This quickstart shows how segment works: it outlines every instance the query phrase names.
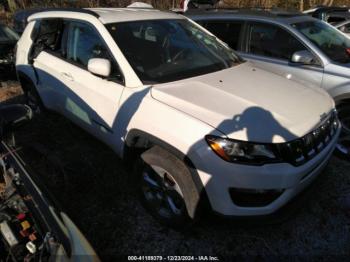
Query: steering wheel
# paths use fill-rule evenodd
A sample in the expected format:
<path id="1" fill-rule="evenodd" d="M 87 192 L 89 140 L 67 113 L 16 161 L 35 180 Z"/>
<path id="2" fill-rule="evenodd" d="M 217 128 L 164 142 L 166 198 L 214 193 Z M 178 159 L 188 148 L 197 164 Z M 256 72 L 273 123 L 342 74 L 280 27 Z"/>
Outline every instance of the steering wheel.
<path id="1" fill-rule="evenodd" d="M 171 60 L 173 61 L 171 62 L 177 62 L 177 60 L 189 50 L 185 49 L 181 49 L 180 51 L 175 54 Z"/>

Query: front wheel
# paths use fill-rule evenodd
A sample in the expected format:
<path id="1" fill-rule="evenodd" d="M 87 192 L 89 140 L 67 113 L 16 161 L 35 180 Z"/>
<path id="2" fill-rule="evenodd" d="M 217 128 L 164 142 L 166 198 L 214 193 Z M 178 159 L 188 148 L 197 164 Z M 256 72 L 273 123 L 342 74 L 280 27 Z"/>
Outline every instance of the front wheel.
<path id="1" fill-rule="evenodd" d="M 142 154 L 138 169 L 137 175 L 139 180 L 139 190 L 142 202 L 148 211 L 161 222 L 172 228 L 182 229 L 192 224 L 197 216 L 199 209 L 199 203 L 200 195 L 192 179 L 190 172 L 184 163 L 179 159 L 165 150 L 159 147 L 155 147 Z"/>
<path id="2" fill-rule="evenodd" d="M 35 113 L 40 113 L 44 111 L 45 111 L 45 107 L 40 97 L 40 96 L 35 87 L 32 83 L 30 83 L 27 81 L 21 81 L 22 88 L 25 96 L 26 102 L 32 109 Z"/>
<path id="3" fill-rule="evenodd" d="M 342 125 L 342 130 L 337 146 L 337 155 L 345 159 L 350 160 L 350 104 L 341 104 L 337 109 L 339 118 Z"/>

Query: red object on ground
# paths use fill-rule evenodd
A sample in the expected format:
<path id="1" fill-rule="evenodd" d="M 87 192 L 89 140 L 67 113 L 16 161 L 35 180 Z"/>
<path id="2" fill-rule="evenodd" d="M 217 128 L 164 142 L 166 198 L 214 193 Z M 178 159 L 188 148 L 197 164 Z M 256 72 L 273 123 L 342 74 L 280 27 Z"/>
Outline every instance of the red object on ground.
<path id="1" fill-rule="evenodd" d="M 24 220 L 26 216 L 24 213 L 20 213 L 22 214 L 18 214 L 17 217 L 18 220 Z"/>

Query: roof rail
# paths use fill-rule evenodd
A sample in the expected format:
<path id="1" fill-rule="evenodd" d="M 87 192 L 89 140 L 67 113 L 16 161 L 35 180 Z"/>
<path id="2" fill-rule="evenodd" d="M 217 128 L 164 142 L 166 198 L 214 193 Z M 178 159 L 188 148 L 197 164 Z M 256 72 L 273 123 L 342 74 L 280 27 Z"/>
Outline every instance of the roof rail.
<path id="1" fill-rule="evenodd" d="M 93 11 L 88 9 L 78 8 L 45 8 L 44 9 L 38 12 L 38 13 L 43 12 L 54 12 L 58 11 L 69 12 L 74 12 L 88 14 L 93 16 L 99 19 L 100 15 Z"/>
<path id="2" fill-rule="evenodd" d="M 302 14 L 299 10 L 293 9 L 284 9 L 273 7 L 266 7 L 252 6 L 252 7 L 232 8 L 218 7 L 208 8 L 204 8 L 188 9 L 187 12 L 192 12 L 211 11 L 247 11 L 264 12 L 278 15 L 279 14 L 286 14 L 290 13 L 297 14 Z"/>

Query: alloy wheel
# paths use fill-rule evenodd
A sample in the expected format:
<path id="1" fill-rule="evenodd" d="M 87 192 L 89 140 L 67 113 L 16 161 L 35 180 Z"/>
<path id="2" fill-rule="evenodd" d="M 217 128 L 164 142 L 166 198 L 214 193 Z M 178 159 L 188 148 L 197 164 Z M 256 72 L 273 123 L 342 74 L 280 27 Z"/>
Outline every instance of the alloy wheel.
<path id="1" fill-rule="evenodd" d="M 170 219 L 180 217 L 184 215 L 186 211 L 185 204 L 182 191 L 178 184 L 172 175 L 161 167 L 153 166 L 146 166 L 143 172 L 142 177 L 142 192 L 147 203 L 151 207 L 158 213 L 158 215 L 166 219 Z"/>

